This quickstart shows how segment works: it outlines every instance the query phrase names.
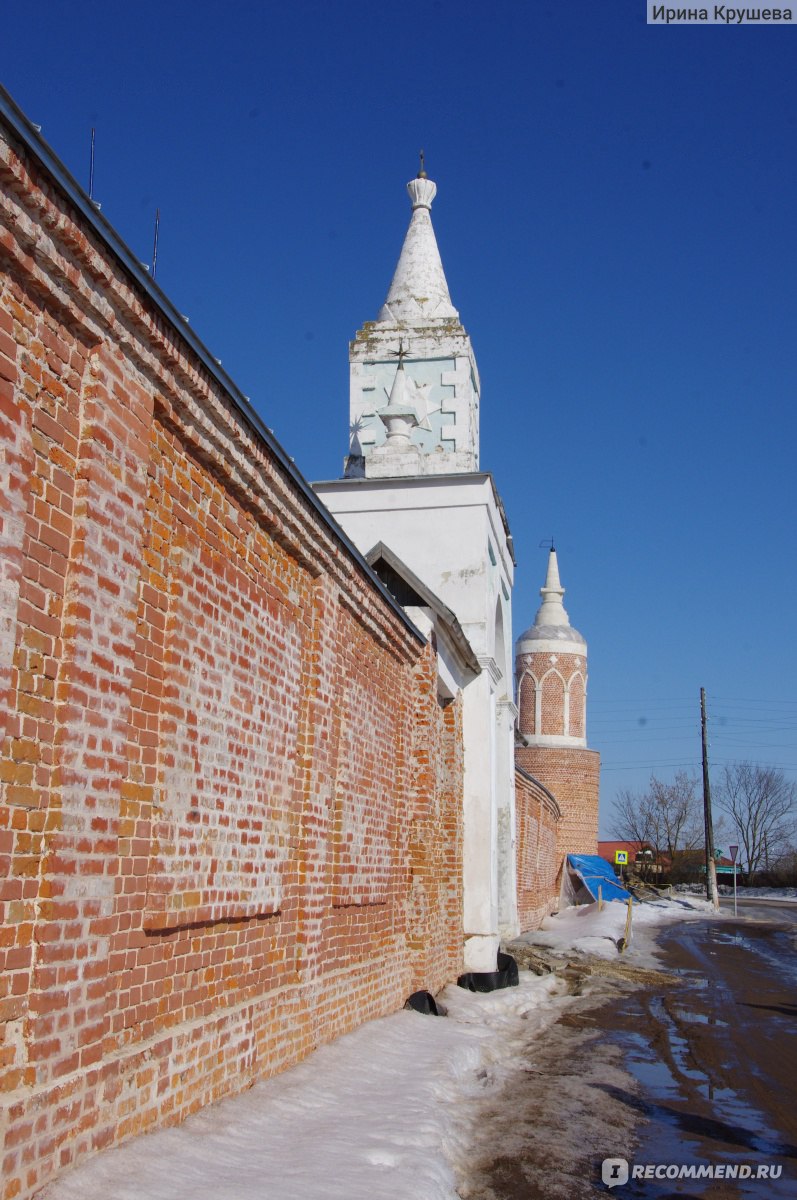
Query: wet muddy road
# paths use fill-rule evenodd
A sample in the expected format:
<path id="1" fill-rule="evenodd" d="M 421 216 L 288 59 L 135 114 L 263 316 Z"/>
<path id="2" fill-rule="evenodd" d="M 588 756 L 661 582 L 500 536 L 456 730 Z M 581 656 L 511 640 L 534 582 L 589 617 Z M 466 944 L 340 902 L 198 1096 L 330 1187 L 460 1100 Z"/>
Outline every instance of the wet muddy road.
<path id="1" fill-rule="evenodd" d="M 640 1090 L 623 1098 L 646 1122 L 637 1130 L 636 1163 L 744 1166 L 752 1177 L 732 1180 L 632 1180 L 614 1194 L 632 1197 L 700 1196 L 715 1200 L 726 1197 L 775 1198 L 797 1194 L 797 924 L 781 911 L 750 907 L 755 917 L 680 925 L 659 936 L 664 966 L 683 982 L 657 991 L 645 989 L 626 999 L 606 1021 Z"/>
<path id="2" fill-rule="evenodd" d="M 700 1197 L 706 1200 L 774 1200 L 797 1196 L 797 922 L 797 906 L 786 912 L 773 907 L 751 906 L 734 918 L 677 924 L 659 935 L 660 965 L 669 977 L 639 987 L 597 986 L 530 1050 L 523 1077 L 483 1128 L 498 1153 L 482 1159 L 481 1168 L 461 1194 L 471 1200 L 535 1200 L 612 1195 L 620 1200 L 665 1200 L 669 1197 Z M 625 1157 L 633 1175 L 626 1184 L 610 1189 L 600 1180 L 603 1158 Z M 703 1177 L 633 1179 L 634 1166 L 693 1167 Z M 736 1179 L 706 1178 L 705 1170 L 740 1170 Z"/>

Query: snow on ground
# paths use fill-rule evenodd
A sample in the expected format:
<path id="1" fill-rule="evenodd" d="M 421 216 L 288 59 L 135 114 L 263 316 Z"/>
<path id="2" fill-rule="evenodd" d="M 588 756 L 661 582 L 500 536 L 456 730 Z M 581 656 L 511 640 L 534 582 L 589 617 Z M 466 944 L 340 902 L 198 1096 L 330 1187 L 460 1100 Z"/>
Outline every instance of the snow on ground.
<path id="1" fill-rule="evenodd" d="M 749 898 L 761 898 L 797 902 L 797 888 L 789 887 L 778 888 L 772 887 L 752 887 L 737 885 L 737 896 L 739 901 Z M 704 894 L 705 890 L 704 885 L 694 884 L 675 885 L 675 892 L 686 894 Z M 721 896 L 733 896 L 733 885 L 719 883 L 717 888 Z"/>
<path id="2" fill-rule="evenodd" d="M 145 1135 L 95 1157 L 44 1190 L 47 1200 L 206 1200 L 432 1200 L 457 1200 L 457 1183 L 466 1173 L 474 1119 L 478 1120 L 479 1105 L 494 1098 L 530 1040 L 551 1025 L 572 1001 L 562 980 L 553 975 L 538 977 L 522 970 L 519 987 L 480 995 L 449 985 L 441 997 L 449 1012 L 446 1019 L 405 1011 L 372 1022 L 320 1049 L 289 1071 L 259 1083 L 244 1094 L 206 1108 L 179 1127 Z M 612 901 L 599 910 L 596 904 L 568 910 L 546 921 L 544 930 L 532 936 L 559 950 L 614 955 L 625 928 L 626 906 Z M 689 898 L 634 906 L 634 935 L 625 956 L 637 961 L 650 947 L 639 934 L 663 922 L 713 914 L 707 904 Z"/>
<path id="3" fill-rule="evenodd" d="M 788 901 L 797 901 L 797 888 L 747 887 L 737 887 L 738 900 L 742 900 L 746 898 L 764 898 Z M 724 895 L 733 895 L 733 885 L 719 885 L 719 892 Z"/>
<path id="4" fill-rule="evenodd" d="M 118 1149 L 107 1151 L 53 1184 L 43 1193 L 51 1200 L 211 1200 L 338 1200 L 416 1197 L 425 1200 L 452 1200 L 456 1197 L 454 1165 L 464 1157 L 466 1133 L 458 1121 L 457 1102 L 480 1090 L 479 1073 L 513 1054 L 519 1035 L 531 1028 L 542 1029 L 557 1017 L 556 997 L 564 997 L 565 986 L 551 975 L 541 979 L 524 972 L 521 986 L 481 996 L 450 986 L 442 996 L 450 1015 L 443 1019 L 406 1010 L 368 1024 L 318 1051 L 286 1073 L 253 1086 L 247 1093 L 204 1109 L 180 1127 L 142 1136 Z"/>
<path id="5" fill-rule="evenodd" d="M 588 954 L 607 959 L 616 958 L 620 950 L 619 942 L 626 937 L 627 905 L 618 900 L 603 904 L 601 911 L 596 904 L 576 906 L 565 909 L 558 915 L 544 919 L 541 929 L 524 936 L 521 941 L 560 953 Z M 726 915 L 715 913 L 708 901 L 692 896 L 679 897 L 633 904 L 628 945 L 624 953 L 640 965 L 649 965 L 653 952 L 653 934 L 658 926 L 676 921 Z"/>

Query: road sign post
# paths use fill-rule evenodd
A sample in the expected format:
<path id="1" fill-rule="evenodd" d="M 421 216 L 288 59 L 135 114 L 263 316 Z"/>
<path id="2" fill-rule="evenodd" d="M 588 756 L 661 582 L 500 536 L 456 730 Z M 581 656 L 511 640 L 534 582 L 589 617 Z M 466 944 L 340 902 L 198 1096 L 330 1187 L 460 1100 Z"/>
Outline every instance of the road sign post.
<path id="1" fill-rule="evenodd" d="M 736 860 L 739 849 L 739 845 L 729 845 L 729 852 L 734 870 L 733 876 L 734 884 L 734 916 L 737 917 L 737 873 Z"/>

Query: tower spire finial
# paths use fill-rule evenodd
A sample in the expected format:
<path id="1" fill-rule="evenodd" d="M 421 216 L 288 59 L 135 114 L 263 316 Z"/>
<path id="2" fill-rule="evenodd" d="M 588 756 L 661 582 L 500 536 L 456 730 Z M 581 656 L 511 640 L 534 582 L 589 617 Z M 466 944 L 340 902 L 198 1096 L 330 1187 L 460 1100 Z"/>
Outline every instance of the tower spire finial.
<path id="1" fill-rule="evenodd" d="M 569 626 L 569 619 L 562 602 L 565 591 L 560 582 L 557 554 L 552 543 L 549 550 L 545 584 L 540 590 L 542 602 L 535 619 L 535 625 Z"/>
<path id="2" fill-rule="evenodd" d="M 424 151 L 422 148 L 419 155 L 420 159 L 420 168 L 416 177 L 420 179 L 427 179 L 427 174 L 425 170 L 425 156 Z"/>

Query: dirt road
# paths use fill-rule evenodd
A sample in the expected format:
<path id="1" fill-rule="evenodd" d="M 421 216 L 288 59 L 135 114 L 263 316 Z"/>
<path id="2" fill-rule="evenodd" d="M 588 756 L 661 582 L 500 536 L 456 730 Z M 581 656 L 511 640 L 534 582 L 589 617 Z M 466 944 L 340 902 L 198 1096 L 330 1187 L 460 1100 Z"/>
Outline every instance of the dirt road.
<path id="1" fill-rule="evenodd" d="M 656 1200 L 687 1196 L 716 1200 L 772 1200 L 797 1196 L 797 925 L 778 910 L 757 909 L 753 916 L 678 924 L 660 935 L 661 965 L 670 977 L 640 986 L 605 981 L 571 1008 L 540 1046 L 529 1047 L 529 1062 L 479 1130 L 481 1165 L 461 1194 L 468 1200 L 534 1200 L 611 1195 L 623 1200 Z M 601 1162 L 608 1157 L 626 1158 L 632 1178 L 611 1190 L 601 1181 Z M 685 1166 L 704 1173 L 703 1178 L 667 1178 L 663 1169 Z M 660 1167 L 660 1178 L 633 1179 L 633 1167 Z M 740 1172 L 736 1179 L 704 1177 L 708 1168 L 717 1173 Z"/>

